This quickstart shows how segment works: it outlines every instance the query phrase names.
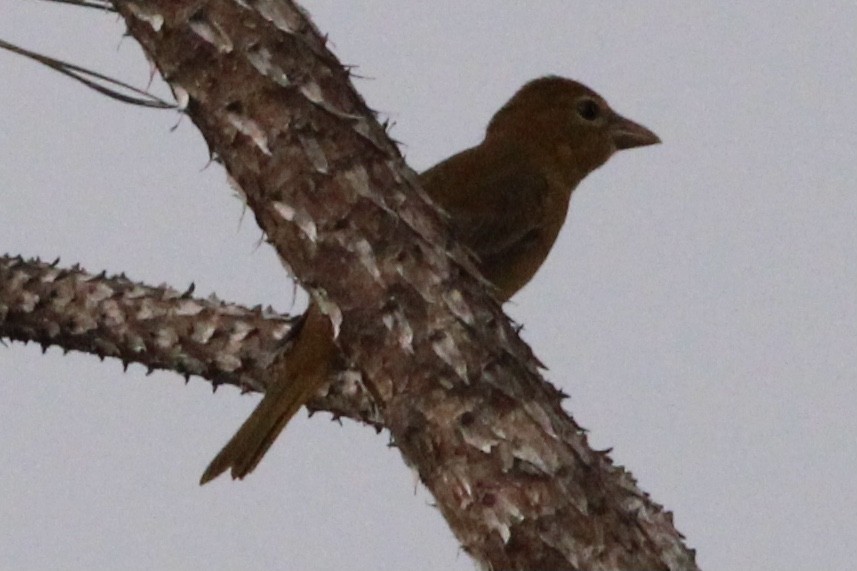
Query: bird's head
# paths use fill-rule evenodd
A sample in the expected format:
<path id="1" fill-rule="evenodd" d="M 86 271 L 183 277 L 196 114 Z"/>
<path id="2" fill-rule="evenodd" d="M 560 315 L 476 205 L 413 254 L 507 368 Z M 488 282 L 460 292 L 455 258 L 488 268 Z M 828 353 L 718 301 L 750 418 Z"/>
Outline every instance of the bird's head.
<path id="1" fill-rule="evenodd" d="M 532 81 L 523 86 L 493 117 L 487 128 L 486 140 L 504 138 L 544 159 L 553 162 L 553 167 L 563 169 L 570 178 L 579 180 L 606 162 L 615 151 L 660 143 L 660 138 L 647 128 L 624 117 L 613 111 L 603 98 L 591 89 L 573 80 L 555 76 L 547 76 Z"/>

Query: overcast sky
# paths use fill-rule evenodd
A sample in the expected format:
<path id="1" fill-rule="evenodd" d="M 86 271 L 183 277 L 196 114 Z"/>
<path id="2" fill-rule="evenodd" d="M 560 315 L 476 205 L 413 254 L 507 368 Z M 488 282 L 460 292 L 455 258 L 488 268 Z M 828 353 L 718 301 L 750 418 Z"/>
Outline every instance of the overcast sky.
<path id="1" fill-rule="evenodd" d="M 656 131 L 664 145 L 620 153 L 575 192 L 568 223 L 541 273 L 508 307 L 554 381 L 572 396 L 565 406 L 591 434 L 591 443 L 634 472 L 642 488 L 670 510 L 704 569 L 850 569 L 857 558 L 857 104 L 857 5 L 853 1 L 805 3 L 494 1 L 353 1 L 317 0 L 304 3 L 344 63 L 358 65 L 357 89 L 390 120 L 412 166 L 420 170 L 478 141 L 491 114 L 525 81 L 548 72 L 573 77 L 598 90 L 618 111 Z M 473 570 L 424 490 L 383 435 L 347 421 L 341 427 L 326 414 L 296 418 L 255 473 L 239 484 L 223 478 L 201 489 L 198 476 L 259 399 L 227 387 L 212 395 L 208 382 L 132 367 L 125 374 L 120 363 L 13 344 L 0 350 L 0 569 L 232 569 Z M 270 303 L 282 311 L 299 310 L 282 268 L 230 190 L 220 167 L 207 164 L 206 146 L 190 121 L 171 113 L 123 106 L 20 57 L 0 51 L 0 250 L 129 275 L 152 284 L 164 283 L 247 304 Z M 0 0 L 0 38 L 146 85 L 149 65 L 115 16 L 47 3 Z"/>

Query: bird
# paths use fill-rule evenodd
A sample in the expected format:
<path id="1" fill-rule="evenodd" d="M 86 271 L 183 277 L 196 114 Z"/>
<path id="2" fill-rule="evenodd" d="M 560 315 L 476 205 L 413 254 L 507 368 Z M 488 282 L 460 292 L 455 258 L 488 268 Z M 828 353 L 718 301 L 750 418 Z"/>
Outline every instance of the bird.
<path id="1" fill-rule="evenodd" d="M 587 175 L 601 166 L 617 151 L 657 144 L 662 141 L 653 131 L 616 113 L 599 94 L 579 82 L 553 75 L 533 79 L 518 90 L 490 119 L 481 143 L 447 158 L 419 175 L 421 186 L 440 209 L 447 213 L 453 236 L 473 252 L 477 268 L 492 286 L 497 300 L 504 303 L 528 283 L 546 259 L 566 219 L 572 193 Z M 242 479 L 253 471 L 291 417 L 326 384 L 338 355 L 329 318 L 312 302 L 289 336 L 291 344 L 284 351 L 261 402 L 208 467 L 199 482 L 203 485 L 231 468 L 232 479 Z"/>

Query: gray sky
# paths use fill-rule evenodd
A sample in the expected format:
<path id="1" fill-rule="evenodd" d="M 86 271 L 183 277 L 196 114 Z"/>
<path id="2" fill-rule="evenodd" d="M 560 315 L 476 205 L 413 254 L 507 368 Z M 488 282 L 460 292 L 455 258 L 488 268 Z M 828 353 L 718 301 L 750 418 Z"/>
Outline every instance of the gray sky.
<path id="1" fill-rule="evenodd" d="M 489 116 L 526 80 L 548 72 L 574 77 L 597 89 L 618 111 L 654 129 L 665 144 L 619 154 L 579 187 L 558 245 L 539 275 L 508 307 L 556 383 L 572 396 L 566 406 L 591 433 L 591 442 L 631 470 L 654 499 L 668 507 L 704 569 L 847 569 L 857 560 L 857 192 L 856 3 L 591 2 L 420 1 L 335 2 L 304 2 L 334 44 L 337 55 L 369 79 L 355 83 L 371 104 L 391 118 L 411 164 L 419 170 L 479 140 Z M 125 374 L 118 363 L 15 344 L 0 351 L 0 569 L 473 569 L 430 500 L 383 435 L 349 422 L 340 427 L 325 414 L 295 420 L 256 472 L 241 484 L 222 479 L 201 489 L 196 482 L 207 463 L 250 411 L 258 398 L 227 387 L 212 397 L 209 383 L 132 368 Z M 219 166 L 206 167 L 206 147 L 190 122 L 174 114 L 124 107 L 17 56 L 0 52 L 0 249 L 50 259 L 182 288 L 195 281 L 198 292 L 248 304 L 271 303 L 284 312 L 293 307 L 292 291 L 270 249 L 256 245 L 260 232 L 230 191 Z M 146 85 L 149 66 L 114 16 L 43 3 L 0 0 L 0 38 Z"/>

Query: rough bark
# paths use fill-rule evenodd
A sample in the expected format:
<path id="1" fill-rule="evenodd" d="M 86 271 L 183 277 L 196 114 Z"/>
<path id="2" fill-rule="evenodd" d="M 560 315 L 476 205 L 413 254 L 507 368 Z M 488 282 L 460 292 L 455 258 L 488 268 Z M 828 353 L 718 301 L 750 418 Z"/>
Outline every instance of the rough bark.
<path id="1" fill-rule="evenodd" d="M 343 354 L 359 369 L 405 461 L 419 473 L 464 549 L 488 569 L 696 569 L 693 551 L 684 546 L 670 515 L 638 488 L 630 474 L 587 445 L 585 434 L 561 408 L 561 393 L 540 378 L 537 361 L 474 272 L 467 254 L 448 238 L 445 221 L 420 191 L 417 181 L 348 80 L 348 73 L 327 49 L 323 37 L 295 5 L 285 0 L 114 1 L 115 6 L 203 135 L 213 153 L 245 193 L 258 222 L 281 257 L 333 321 Z"/>
<path id="2" fill-rule="evenodd" d="M 0 339 L 39 343 L 45 352 L 51 346 L 120 360 L 126 369 L 132 363 L 142 365 L 150 372 L 157 369 L 174 371 L 186 376 L 196 375 L 211 381 L 215 388 L 221 384 L 232 384 L 246 391 L 264 391 L 268 380 L 266 369 L 289 341 L 288 334 L 296 318 L 275 313 L 271 308 L 249 308 L 219 300 L 214 296 L 204 299 L 193 296 L 193 286 L 183 293 L 167 286 L 151 286 L 120 276 L 94 275 L 77 266 L 63 269 L 57 261 L 50 263 L 0 255 Z M 345 416 L 380 428 L 381 422 L 377 409 L 362 383 L 358 372 L 353 369 L 338 371 L 322 394 L 308 404 L 311 409 L 331 412 L 335 418 Z"/>

